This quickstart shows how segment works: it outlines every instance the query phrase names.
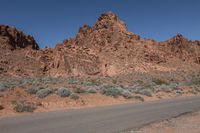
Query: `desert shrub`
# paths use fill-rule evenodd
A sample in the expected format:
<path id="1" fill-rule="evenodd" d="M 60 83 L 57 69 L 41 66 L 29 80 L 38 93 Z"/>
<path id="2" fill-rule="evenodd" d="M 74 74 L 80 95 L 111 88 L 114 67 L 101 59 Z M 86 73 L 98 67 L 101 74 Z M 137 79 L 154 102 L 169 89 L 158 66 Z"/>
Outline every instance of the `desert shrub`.
<path id="1" fill-rule="evenodd" d="M 129 91 L 133 93 L 138 93 L 140 91 L 138 90 L 144 89 L 140 86 L 132 86 L 128 88 Z"/>
<path id="2" fill-rule="evenodd" d="M 199 78 L 195 77 L 197 78 L 192 78 L 189 82 L 188 84 L 191 85 L 200 85 L 200 78 Z"/>
<path id="3" fill-rule="evenodd" d="M 5 91 L 7 88 L 8 87 L 4 84 L 0 84 L 0 92 L 3 91 Z"/>
<path id="4" fill-rule="evenodd" d="M 156 96 L 161 99 L 162 97 L 160 92 L 156 93 Z"/>
<path id="5" fill-rule="evenodd" d="M 159 87 L 159 85 L 155 87 L 156 92 L 161 92 L 159 91 L 167 92 L 168 93 L 172 91 L 172 88 L 171 90 L 170 86 L 163 84 L 161 85 Z"/>
<path id="6" fill-rule="evenodd" d="M 169 86 L 171 89 L 178 89 L 176 88 L 180 85 L 179 84 L 175 83 L 170 83 Z"/>
<path id="7" fill-rule="evenodd" d="M 184 92 L 180 90 L 176 90 L 175 93 L 178 95 L 182 95 Z"/>
<path id="8" fill-rule="evenodd" d="M 75 93 L 71 93 L 70 98 L 70 99 L 77 100 L 79 99 L 79 95 Z"/>
<path id="9" fill-rule="evenodd" d="M 172 91 L 177 89 L 178 88 L 178 84 L 174 83 L 171 83 L 167 85 L 165 84 L 155 86 L 156 93 L 157 92 L 158 92 L 162 91 L 168 93 L 172 92 Z"/>
<path id="10" fill-rule="evenodd" d="M 143 102 L 144 100 L 145 99 L 141 96 L 135 96 L 132 98 L 139 100 Z"/>
<path id="11" fill-rule="evenodd" d="M 117 84 L 117 79 L 112 79 L 112 83 L 115 84 Z"/>
<path id="12" fill-rule="evenodd" d="M 193 88 L 196 92 L 200 92 L 200 86 L 193 86 Z"/>
<path id="13" fill-rule="evenodd" d="M 57 95 L 59 95 L 61 97 L 66 97 L 70 96 L 71 92 L 69 89 L 65 88 L 61 88 L 57 90 Z"/>
<path id="14" fill-rule="evenodd" d="M 100 81 L 97 79 L 87 79 L 81 82 L 81 84 L 85 86 L 96 86 L 100 85 Z"/>
<path id="15" fill-rule="evenodd" d="M 163 84 L 167 85 L 169 84 L 165 81 L 160 79 L 154 79 L 153 82 L 157 85 L 163 85 Z"/>
<path id="16" fill-rule="evenodd" d="M 23 101 L 19 102 L 15 103 L 15 104 L 13 109 L 17 112 L 21 113 L 22 112 L 33 112 L 36 108 L 36 106 L 32 103 L 30 102 L 26 102 Z"/>
<path id="17" fill-rule="evenodd" d="M 40 98 L 44 98 L 50 94 L 54 92 L 54 89 L 50 88 L 45 88 L 47 89 L 42 89 L 38 91 L 37 90 L 36 96 Z"/>
<path id="18" fill-rule="evenodd" d="M 121 94 L 124 98 L 128 99 L 132 98 L 132 93 L 128 90 L 123 90 Z"/>
<path id="19" fill-rule="evenodd" d="M 86 90 L 88 94 L 89 93 L 97 93 L 97 90 L 94 88 L 90 88 Z"/>
<path id="20" fill-rule="evenodd" d="M 117 97 L 121 95 L 123 90 L 121 87 L 107 86 L 102 86 L 100 89 L 100 93 L 104 95 L 110 96 Z"/>
<path id="21" fill-rule="evenodd" d="M 42 87 L 34 87 L 36 86 L 29 88 L 27 90 L 26 89 L 27 93 L 31 94 L 35 94 L 40 90 L 45 89 Z"/>
<path id="22" fill-rule="evenodd" d="M 152 97 L 152 90 L 150 89 L 142 89 L 144 90 L 140 90 L 139 93 L 139 94 L 147 96 Z"/>
<path id="23" fill-rule="evenodd" d="M 192 90 L 189 90 L 188 93 L 191 93 L 197 95 L 198 93 L 198 91 L 197 90 L 192 88 Z"/>
<path id="24" fill-rule="evenodd" d="M 80 93 L 78 94 L 82 93 L 85 93 L 86 91 L 86 90 L 79 87 L 75 88 L 73 90 L 74 93 Z"/>
<path id="25" fill-rule="evenodd" d="M 79 82 L 79 80 L 75 78 L 69 78 L 67 82 L 69 83 L 67 84 L 78 84 Z"/>

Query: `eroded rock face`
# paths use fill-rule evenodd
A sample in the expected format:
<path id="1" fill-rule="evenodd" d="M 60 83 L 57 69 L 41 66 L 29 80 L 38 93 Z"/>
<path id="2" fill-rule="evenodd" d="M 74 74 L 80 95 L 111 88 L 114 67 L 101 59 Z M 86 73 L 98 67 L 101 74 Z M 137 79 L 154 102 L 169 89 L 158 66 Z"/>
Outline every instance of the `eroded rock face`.
<path id="1" fill-rule="evenodd" d="M 200 69 L 199 65 L 200 63 L 200 41 L 191 41 L 184 37 L 183 35 L 179 34 L 164 42 L 157 42 L 152 39 L 143 39 L 138 35 L 128 31 L 126 26 L 123 21 L 120 20 L 118 16 L 111 12 L 108 12 L 101 15 L 93 26 L 83 25 L 79 30 L 75 38 L 64 40 L 62 44 L 57 44 L 55 48 L 49 48 L 38 50 L 39 48 L 37 44 L 33 38 L 14 28 L 7 26 L 0 26 L 0 42 L 1 46 L 0 61 L 0 73 L 14 75 L 31 75 L 36 76 L 40 75 L 57 76 L 115 76 L 123 74 L 127 74 L 136 72 L 147 73 L 163 73 L 161 72 L 179 73 L 183 72 L 185 73 L 194 72 Z M 11 48 L 14 51 L 10 51 Z"/>
<path id="2" fill-rule="evenodd" d="M 38 44 L 36 42 L 33 37 L 29 35 L 25 35 L 22 31 L 17 30 L 16 28 L 4 25 L 0 25 L 0 40 L 2 41 L 1 46 L 2 47 L 8 47 L 12 49 L 20 48 L 24 48 L 29 47 L 32 49 L 38 50 L 39 48 Z M 4 39 L 4 44 L 3 42 Z M 8 45 L 10 46 L 7 46 Z"/>

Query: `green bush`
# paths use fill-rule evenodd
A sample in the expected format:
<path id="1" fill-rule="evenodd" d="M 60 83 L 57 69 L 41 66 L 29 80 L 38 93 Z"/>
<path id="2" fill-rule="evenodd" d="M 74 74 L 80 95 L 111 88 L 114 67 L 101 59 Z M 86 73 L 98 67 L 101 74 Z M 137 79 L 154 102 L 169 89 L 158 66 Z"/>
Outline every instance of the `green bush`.
<path id="1" fill-rule="evenodd" d="M 178 95 L 182 95 L 184 92 L 181 90 L 176 90 L 175 94 L 176 93 Z"/>
<path id="2" fill-rule="evenodd" d="M 199 93 L 200 91 L 200 87 L 198 86 L 193 86 L 193 88 L 195 91 Z"/>
<path id="3" fill-rule="evenodd" d="M 94 88 L 89 88 L 88 90 L 87 88 L 87 93 L 97 93 L 97 90 Z"/>
<path id="4" fill-rule="evenodd" d="M 27 102 L 23 102 L 25 101 L 21 102 L 23 101 L 15 103 L 14 108 L 13 109 L 17 112 L 21 113 L 22 112 L 33 112 L 36 108 L 36 107 L 33 103 Z"/>
<path id="5" fill-rule="evenodd" d="M 78 100 L 79 99 L 79 95 L 75 93 L 71 93 L 70 98 L 74 100 Z"/>
<path id="6" fill-rule="evenodd" d="M 152 81 L 157 85 L 163 85 L 163 84 L 167 85 L 169 84 L 165 81 L 160 79 L 156 79 Z"/>
<path id="7" fill-rule="evenodd" d="M 101 83 L 96 79 L 86 79 L 84 82 L 83 80 L 81 84 L 83 84 L 85 86 L 97 86 Z"/>
<path id="8" fill-rule="evenodd" d="M 42 87 L 30 87 L 32 88 L 28 88 L 26 91 L 30 94 L 35 94 L 40 90 L 45 89 Z"/>
<path id="9" fill-rule="evenodd" d="M 7 87 L 5 84 L 0 84 L 0 92 L 4 91 L 8 88 Z"/>
<path id="10" fill-rule="evenodd" d="M 37 90 L 36 96 L 40 98 L 44 98 L 50 94 L 54 92 L 55 91 L 51 88 L 45 88 L 47 89 L 42 89 L 38 91 Z"/>
<path id="11" fill-rule="evenodd" d="M 85 93 L 87 91 L 79 87 L 76 88 L 74 88 L 73 91 L 75 93 L 80 93 L 78 94 L 82 93 Z"/>
<path id="12" fill-rule="evenodd" d="M 140 94 L 147 96 L 152 97 L 152 90 L 150 89 L 142 89 L 144 90 L 140 90 L 139 93 Z"/>
<path id="13" fill-rule="evenodd" d="M 128 90 L 123 90 L 121 94 L 124 98 L 128 99 L 132 98 L 132 93 Z"/>
<path id="14" fill-rule="evenodd" d="M 69 78 L 68 80 L 68 84 L 78 84 L 79 82 L 80 81 L 74 78 Z"/>
<path id="15" fill-rule="evenodd" d="M 59 95 L 61 97 L 66 97 L 70 96 L 71 92 L 69 89 L 65 88 L 61 88 L 57 90 L 57 95 Z"/>
<path id="16" fill-rule="evenodd" d="M 145 99 L 141 96 L 136 96 L 132 97 L 143 102 L 144 100 Z"/>
<path id="17" fill-rule="evenodd" d="M 155 87 L 156 92 L 161 92 L 159 91 L 167 92 L 168 93 L 172 91 L 172 87 L 171 89 L 170 86 L 163 84 L 161 85 L 159 85 Z"/>
<path id="18" fill-rule="evenodd" d="M 123 89 L 120 87 L 108 86 L 104 86 L 100 88 L 100 93 L 104 95 L 110 96 L 117 97 L 121 95 L 122 95 Z"/>

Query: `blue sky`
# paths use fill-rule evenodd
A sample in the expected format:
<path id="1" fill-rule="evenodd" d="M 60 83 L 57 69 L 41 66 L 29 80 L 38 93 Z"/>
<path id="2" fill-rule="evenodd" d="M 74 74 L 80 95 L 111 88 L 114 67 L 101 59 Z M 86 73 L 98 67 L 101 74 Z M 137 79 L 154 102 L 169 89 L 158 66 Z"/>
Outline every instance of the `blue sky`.
<path id="1" fill-rule="evenodd" d="M 0 0 L 1 5 L 0 12 L 0 24 L 5 24 L 14 26 L 24 31 L 25 33 L 33 35 L 41 47 L 47 46 L 54 47 L 58 43 L 62 41 L 67 38 L 74 37 L 78 31 L 79 27 L 85 24 L 93 25 L 101 14 L 107 11 L 111 11 L 117 14 L 126 24 L 129 30 L 140 35 L 144 38 L 152 38 L 158 41 L 162 41 L 167 39 L 173 36 L 178 33 L 180 33 L 192 40 L 200 40 L 200 0 L 70 0 L 4 0 Z"/>

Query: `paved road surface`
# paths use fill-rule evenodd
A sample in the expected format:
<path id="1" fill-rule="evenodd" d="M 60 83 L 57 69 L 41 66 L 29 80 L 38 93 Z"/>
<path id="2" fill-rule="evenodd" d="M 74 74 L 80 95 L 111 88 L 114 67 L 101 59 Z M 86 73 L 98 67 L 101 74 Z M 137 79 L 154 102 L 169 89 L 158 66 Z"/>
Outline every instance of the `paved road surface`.
<path id="1" fill-rule="evenodd" d="M 177 99 L 155 101 L 153 102 L 148 102 L 140 104 L 127 104 L 111 106 L 103 107 L 92 108 L 73 110 L 60 111 L 56 112 L 44 113 L 37 113 L 32 115 L 15 117 L 13 118 L 0 118 L 0 133 L 118 133 L 128 129 L 140 127 L 148 123 L 159 120 L 170 118 L 181 114 L 187 112 L 198 110 L 200 109 L 200 97 L 199 97 L 175 98 Z"/>

